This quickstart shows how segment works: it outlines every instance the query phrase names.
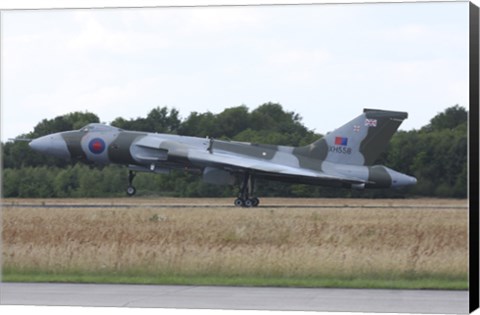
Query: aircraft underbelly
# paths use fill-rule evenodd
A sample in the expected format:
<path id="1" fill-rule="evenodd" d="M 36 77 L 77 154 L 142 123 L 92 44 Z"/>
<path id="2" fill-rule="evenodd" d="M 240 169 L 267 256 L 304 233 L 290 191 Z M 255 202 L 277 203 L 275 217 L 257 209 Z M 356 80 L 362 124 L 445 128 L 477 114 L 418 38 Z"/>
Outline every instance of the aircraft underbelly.
<path id="1" fill-rule="evenodd" d="M 359 179 L 367 181 L 369 177 L 369 172 L 368 167 L 356 165 L 338 164 L 326 161 L 322 162 L 322 171 L 328 174 L 335 175 L 341 175 L 346 177 Z"/>

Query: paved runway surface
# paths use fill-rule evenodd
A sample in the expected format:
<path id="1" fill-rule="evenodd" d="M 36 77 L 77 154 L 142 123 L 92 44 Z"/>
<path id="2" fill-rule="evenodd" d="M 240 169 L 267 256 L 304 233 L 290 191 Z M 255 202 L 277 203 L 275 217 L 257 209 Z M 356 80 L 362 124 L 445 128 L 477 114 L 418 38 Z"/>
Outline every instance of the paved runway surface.
<path id="1" fill-rule="evenodd" d="M 9 305 L 46 305 L 77 306 L 144 307 L 212 309 L 266 310 L 329 311 L 399 313 L 419 313 L 464 314 L 468 313 L 468 291 L 399 290 L 336 289 L 302 288 L 266 288 L 205 286 L 182 286 L 83 284 L 18 283 L 0 283 L 0 304 Z"/>
<path id="2" fill-rule="evenodd" d="M 227 207 L 236 208 L 233 204 L 165 204 L 95 204 L 69 203 L 43 203 L 39 204 L 33 203 L 0 203 L 0 207 L 27 208 L 54 208 L 71 209 L 86 208 L 101 209 L 124 208 L 164 208 L 168 209 L 181 208 L 223 208 Z M 320 209 L 385 209 L 386 205 L 340 205 L 324 204 L 310 205 L 306 204 L 298 205 L 284 205 L 263 205 L 260 207 L 273 208 L 288 208 L 297 209 L 301 208 Z M 468 209 L 468 206 L 460 205 L 393 205 L 388 205 L 387 209 L 424 209 L 447 210 L 457 209 L 464 210 Z"/>

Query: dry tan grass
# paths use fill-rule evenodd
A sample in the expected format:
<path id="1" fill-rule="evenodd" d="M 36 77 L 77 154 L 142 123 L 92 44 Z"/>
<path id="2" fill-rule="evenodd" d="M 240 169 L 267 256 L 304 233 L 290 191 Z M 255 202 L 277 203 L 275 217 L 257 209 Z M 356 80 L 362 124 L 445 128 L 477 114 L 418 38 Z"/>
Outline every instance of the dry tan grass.
<path id="1" fill-rule="evenodd" d="M 80 270 L 89 271 L 116 271 L 141 270 L 154 273 L 240 275 L 308 276 L 337 275 L 428 273 L 466 276 L 468 265 L 467 209 L 465 200 L 436 200 L 432 199 L 404 200 L 310 199 L 262 199 L 262 204 L 278 205 L 274 207 L 265 206 L 253 209 L 243 209 L 230 206 L 231 199 L 135 199 L 47 200 L 4 200 L 3 203 L 63 204 L 74 203 L 115 205 L 122 204 L 143 204 L 140 208 L 25 208 L 3 206 L 3 262 L 6 267 L 36 269 L 48 271 Z M 343 204 L 346 208 L 308 208 L 304 206 L 316 204 L 338 206 Z M 194 208 L 188 206 L 200 204 L 226 205 L 225 207 L 207 208 Z M 155 208 L 157 204 L 169 205 L 186 204 L 185 208 Z M 370 205 L 383 208 L 353 208 Z M 290 209 L 279 206 L 296 206 Z M 440 208 L 446 206 L 454 207 L 450 209 Z"/>

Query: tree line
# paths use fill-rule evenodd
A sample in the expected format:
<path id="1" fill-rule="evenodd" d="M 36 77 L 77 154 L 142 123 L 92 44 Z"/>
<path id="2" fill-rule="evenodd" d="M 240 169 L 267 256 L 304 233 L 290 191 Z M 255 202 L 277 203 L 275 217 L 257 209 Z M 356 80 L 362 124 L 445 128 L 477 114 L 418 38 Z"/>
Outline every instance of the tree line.
<path id="1" fill-rule="evenodd" d="M 307 197 L 409 197 L 416 196 L 465 198 L 467 194 L 467 148 L 468 144 L 467 131 L 468 112 L 463 107 L 455 105 L 438 114 L 430 120 L 429 124 L 417 130 L 397 132 L 392 138 L 386 151 L 379 158 L 375 164 L 382 164 L 401 172 L 417 177 L 417 185 L 399 190 L 390 189 L 370 190 L 355 190 L 264 181 L 258 180 L 257 195 L 262 196 Z M 144 117 L 126 119 L 118 116 L 111 124 L 122 129 L 183 135 L 292 146 L 302 146 L 313 142 L 322 136 L 304 127 L 300 114 L 284 110 L 280 104 L 266 103 L 251 111 L 245 106 L 229 107 L 219 114 L 193 112 L 183 120 L 175 108 L 155 107 Z M 2 142 L 3 178 L 3 197 L 104 197 L 123 196 L 127 183 L 127 168 L 115 165 L 99 166 L 81 164 L 44 156 L 31 150 L 25 142 Z M 234 196 L 239 188 L 204 184 L 199 176 L 177 170 L 165 175 L 138 173 L 135 182 L 138 195 L 157 196 L 199 197 Z M 18 137 L 33 138 L 56 132 L 79 129 L 89 123 L 100 122 L 99 116 L 89 112 L 75 112 L 49 119 L 44 119 L 35 126 L 32 132 Z"/>

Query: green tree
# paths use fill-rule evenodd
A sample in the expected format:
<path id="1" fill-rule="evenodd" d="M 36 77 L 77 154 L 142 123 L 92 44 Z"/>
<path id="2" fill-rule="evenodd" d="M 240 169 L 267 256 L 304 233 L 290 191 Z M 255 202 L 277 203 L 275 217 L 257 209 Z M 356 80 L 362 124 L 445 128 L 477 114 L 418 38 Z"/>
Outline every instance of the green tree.
<path id="1" fill-rule="evenodd" d="M 79 129 L 84 126 L 90 123 L 100 123 L 98 116 L 92 113 L 88 112 L 75 112 L 56 117 L 52 119 L 44 119 L 34 127 L 34 131 L 27 135 L 32 138 L 35 138 L 53 133 Z"/>
<path id="2" fill-rule="evenodd" d="M 430 120 L 430 124 L 422 128 L 425 130 L 431 131 L 449 129 L 453 129 L 462 124 L 466 122 L 468 118 L 468 113 L 466 109 L 462 107 L 457 104 L 457 105 L 448 108 L 443 112 L 438 114 Z"/>
<path id="3" fill-rule="evenodd" d="M 201 114 L 197 112 L 192 112 L 187 118 L 181 125 L 179 129 L 179 134 L 182 135 L 201 137 L 207 137 L 219 138 L 223 135 L 218 126 L 216 122 L 216 116 L 210 112 L 208 112 Z"/>
<path id="4" fill-rule="evenodd" d="M 416 176 L 418 180 L 417 186 L 401 190 L 371 190 L 359 191 L 317 186 L 295 185 L 261 180 L 257 181 L 258 195 L 266 196 L 331 197 L 401 197 L 409 195 L 465 198 L 467 193 L 467 122 L 468 112 L 456 104 L 431 119 L 430 124 L 418 130 L 400 131 L 394 135 L 387 150 L 377 162 L 404 173 Z M 228 108 L 218 114 L 193 112 L 185 120 L 180 121 L 178 110 L 158 107 L 151 110 L 146 117 L 127 120 L 119 117 L 112 124 L 123 129 L 173 133 L 202 137 L 208 136 L 216 138 L 258 143 L 297 146 L 311 143 L 320 137 L 302 124 L 300 115 L 285 111 L 280 104 L 266 103 L 250 112 L 246 106 Z M 124 167 L 113 165 L 100 168 L 79 164 L 74 164 L 42 155 L 32 151 L 25 142 L 2 144 L 3 166 L 3 192 L 5 197 L 76 197 L 123 196 L 127 183 L 127 171 Z M 201 182 L 200 176 L 176 170 L 167 175 L 154 175 L 140 172 L 134 181 L 140 195 L 160 195 L 189 197 L 198 196 L 233 196 L 239 188 L 210 185 Z M 100 121 L 95 114 L 76 112 L 51 119 L 44 119 L 35 127 L 33 132 L 24 136 L 34 137 L 65 130 L 78 129 L 91 122 Z"/>
<path id="5" fill-rule="evenodd" d="M 443 197 L 467 197 L 467 180 L 466 176 L 467 158 L 467 122 L 468 112 L 463 108 L 457 105 L 446 109 L 431 119 L 430 124 L 419 130 L 414 130 L 407 132 L 399 132 L 395 134 L 390 143 L 385 162 L 388 166 L 401 172 L 416 176 L 418 181 L 416 185 L 410 188 L 408 192 L 419 195 Z"/>
<path id="6" fill-rule="evenodd" d="M 177 133 L 180 126 L 181 122 L 179 118 L 179 112 L 173 108 L 169 110 L 167 107 L 156 107 L 148 113 L 146 118 L 139 117 L 135 119 L 126 120 L 121 117 L 116 118 L 110 125 L 127 130 L 131 130 L 148 132 L 167 133 Z"/>
<path id="7" fill-rule="evenodd" d="M 232 138 L 240 132 L 248 128 L 250 115 L 246 106 L 242 105 L 243 106 L 228 108 L 226 109 L 215 117 L 215 121 L 217 125 L 219 131 L 221 131 L 223 137 Z"/>

